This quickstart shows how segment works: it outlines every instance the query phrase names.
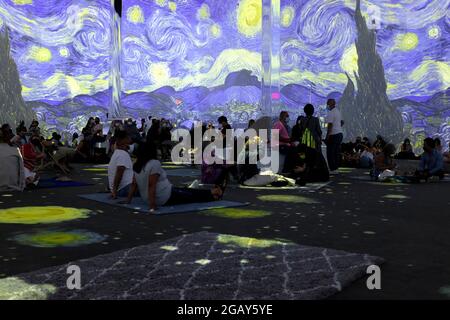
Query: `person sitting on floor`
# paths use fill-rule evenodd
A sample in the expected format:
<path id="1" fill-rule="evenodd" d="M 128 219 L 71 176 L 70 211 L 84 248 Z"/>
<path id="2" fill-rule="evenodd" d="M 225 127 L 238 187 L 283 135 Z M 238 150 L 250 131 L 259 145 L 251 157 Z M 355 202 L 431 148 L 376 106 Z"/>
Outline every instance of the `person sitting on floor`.
<path id="1" fill-rule="evenodd" d="M 379 150 L 383 150 L 384 148 L 387 144 L 386 142 L 381 135 L 377 135 L 376 140 L 373 145 L 373 147 Z"/>
<path id="2" fill-rule="evenodd" d="M 24 174 L 25 182 L 26 186 L 37 185 L 39 180 L 39 176 L 35 169 L 38 160 L 44 159 L 46 156 L 44 152 L 42 151 L 43 149 L 40 138 L 33 135 L 28 143 L 24 144 L 21 149 L 22 156 L 24 160 Z"/>
<path id="3" fill-rule="evenodd" d="M 409 139 L 407 137 L 402 144 L 401 146 L 401 150 L 400 151 L 396 157 L 397 159 L 408 160 L 416 160 L 416 157 L 413 151 L 413 148 Z"/>
<path id="4" fill-rule="evenodd" d="M 423 179 L 427 180 L 432 177 L 437 177 L 440 179 L 444 179 L 443 165 L 444 165 L 443 161 L 443 157 L 441 153 L 436 149 L 435 141 L 431 138 L 426 138 L 424 141 L 424 147 L 423 145 L 424 152 L 421 157 L 420 162 L 419 169 L 416 175 L 419 179 Z"/>
<path id="5" fill-rule="evenodd" d="M 363 168 L 368 169 L 373 167 L 374 161 L 374 151 L 371 147 L 370 145 L 368 146 L 364 146 L 365 148 L 361 153 L 359 159 L 359 168 Z"/>
<path id="6" fill-rule="evenodd" d="M 303 186 L 307 183 L 321 182 L 325 182 L 329 181 L 329 172 L 327 164 L 321 152 L 309 147 L 304 144 L 300 144 L 297 148 L 298 157 L 297 155 L 296 160 L 295 166 L 290 176 L 296 180 L 296 184 Z"/>
<path id="7" fill-rule="evenodd" d="M 450 144 L 449 142 L 448 151 L 444 153 L 443 152 L 444 163 L 450 164 Z"/>
<path id="8" fill-rule="evenodd" d="M 30 125 L 28 131 L 33 135 L 40 135 L 40 133 L 39 122 L 37 120 L 33 120 Z"/>
<path id="9" fill-rule="evenodd" d="M 225 174 L 222 178 L 211 190 L 204 189 L 182 188 L 173 186 L 168 179 L 166 173 L 162 167 L 160 162 L 157 158 L 157 152 L 156 148 L 152 142 L 148 142 L 144 145 L 141 145 L 137 151 L 137 160 L 133 167 L 134 173 L 134 177 L 132 187 L 129 191 L 128 198 L 124 203 L 131 203 L 133 197 L 138 189 L 141 198 L 149 204 L 150 212 L 154 211 L 159 207 L 167 205 L 178 205 L 191 203 L 208 202 L 221 200 L 223 196 L 225 187 Z"/>
<path id="10" fill-rule="evenodd" d="M 116 139 L 114 151 L 108 166 L 108 176 L 109 188 L 111 192 L 111 196 L 114 200 L 118 197 L 126 197 L 130 190 L 133 180 L 133 164 L 130 155 L 128 151 L 131 140 L 125 131 L 116 131 L 115 136 Z"/>
<path id="11" fill-rule="evenodd" d="M 360 158 L 358 153 L 357 152 L 356 153 L 354 147 L 356 146 L 351 142 L 347 142 L 349 143 L 342 143 L 341 148 L 341 166 L 354 168 L 358 167 Z"/>
<path id="12" fill-rule="evenodd" d="M 1 162 L 0 171 L 0 191 L 23 191 L 25 186 L 24 169 L 23 159 L 17 147 L 13 147 L 8 145 L 10 138 L 9 132 L 3 131 L 5 130 L 0 130 L 0 164 Z"/>
<path id="13" fill-rule="evenodd" d="M 435 148 L 438 152 L 442 154 L 443 153 L 443 149 L 442 144 L 440 138 L 435 138 L 434 140 L 435 144 Z"/>
<path id="14" fill-rule="evenodd" d="M 393 171 L 396 166 L 395 162 L 393 160 L 393 156 L 395 153 L 395 146 L 392 144 L 387 144 L 383 149 L 383 151 L 379 153 L 375 156 L 374 163 L 374 168 L 372 172 L 372 176 L 376 179 L 378 179 L 379 175 L 388 170 Z"/>
<path id="15" fill-rule="evenodd" d="M 11 139 L 10 144 L 12 146 L 14 146 L 20 149 L 22 145 L 26 144 L 27 143 L 26 134 L 27 136 L 27 131 L 26 127 L 22 122 L 16 130 L 16 135 Z"/>

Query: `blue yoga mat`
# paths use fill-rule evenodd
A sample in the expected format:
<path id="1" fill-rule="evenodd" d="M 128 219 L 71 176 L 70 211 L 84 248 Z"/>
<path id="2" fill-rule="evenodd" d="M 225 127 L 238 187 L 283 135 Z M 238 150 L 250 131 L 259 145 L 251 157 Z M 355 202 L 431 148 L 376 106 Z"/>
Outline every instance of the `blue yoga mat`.
<path id="1" fill-rule="evenodd" d="M 247 206 L 248 203 L 237 202 L 221 200 L 222 201 L 218 201 L 199 203 L 195 203 L 171 206 L 160 207 L 154 214 L 160 215 L 167 214 L 180 213 L 191 212 L 195 212 L 212 209 L 225 208 Z M 112 200 L 109 193 L 97 193 L 93 194 L 78 195 L 80 197 L 86 199 L 133 210 L 138 211 L 145 213 L 149 213 L 149 207 L 147 203 L 140 198 L 134 198 L 131 204 L 121 204 L 117 203 L 122 200 Z"/>
<path id="2" fill-rule="evenodd" d="M 72 181 L 57 181 L 55 177 L 51 179 L 41 179 L 37 187 L 38 189 L 53 188 L 77 187 L 89 186 L 93 184 L 91 184 L 82 182 Z"/>
<path id="3" fill-rule="evenodd" d="M 172 169 L 166 170 L 166 174 L 169 176 L 184 177 L 197 177 L 201 175 L 201 174 L 200 170 L 194 169 L 185 168 L 182 168 L 178 169 Z"/>

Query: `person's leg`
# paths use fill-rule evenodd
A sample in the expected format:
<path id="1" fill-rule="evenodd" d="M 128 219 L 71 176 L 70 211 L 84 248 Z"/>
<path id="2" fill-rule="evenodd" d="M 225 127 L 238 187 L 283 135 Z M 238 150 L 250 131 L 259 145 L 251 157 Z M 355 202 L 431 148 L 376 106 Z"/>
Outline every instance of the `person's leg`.
<path id="1" fill-rule="evenodd" d="M 125 187 L 119 190 L 118 189 L 117 196 L 118 197 L 128 197 L 130 191 L 131 185 L 132 184 L 130 184 Z"/>
<path id="2" fill-rule="evenodd" d="M 213 196 L 211 190 L 207 189 L 199 189 L 185 188 L 173 187 L 172 190 L 171 195 L 169 199 L 165 205 L 176 205 L 192 203 L 211 202 L 216 200 Z"/>
<path id="3" fill-rule="evenodd" d="M 283 168 L 282 173 L 291 173 L 295 166 L 297 153 L 295 147 L 287 147 L 284 149 L 285 159 Z"/>
<path id="4" fill-rule="evenodd" d="M 333 149 L 334 163 L 334 167 L 336 167 L 332 170 L 336 170 L 339 168 L 341 160 L 341 146 L 343 138 L 343 134 L 338 134 L 333 136 L 333 143 L 334 145 Z"/>
<path id="5" fill-rule="evenodd" d="M 335 153 L 336 155 L 336 150 L 335 135 L 331 136 L 331 140 L 332 141 L 328 142 L 327 149 L 327 156 L 329 169 L 330 171 L 334 171 L 337 169 L 336 158 Z"/>

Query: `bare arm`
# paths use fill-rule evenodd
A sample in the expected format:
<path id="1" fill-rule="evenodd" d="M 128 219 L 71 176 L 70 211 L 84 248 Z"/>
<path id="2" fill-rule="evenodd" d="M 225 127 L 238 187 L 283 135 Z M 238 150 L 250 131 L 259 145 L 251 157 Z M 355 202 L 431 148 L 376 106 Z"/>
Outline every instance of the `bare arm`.
<path id="1" fill-rule="evenodd" d="M 113 186 L 113 190 L 111 190 L 112 194 L 112 198 L 115 199 L 117 198 L 117 192 L 119 187 L 122 180 L 123 175 L 125 170 L 125 167 L 123 166 L 118 166 L 116 170 L 116 174 L 115 174 Z"/>
<path id="2" fill-rule="evenodd" d="M 148 179 L 148 197 L 149 205 L 151 210 L 156 210 L 157 206 L 156 205 L 156 188 L 159 177 L 158 173 L 153 175 L 150 175 Z"/>
<path id="3" fill-rule="evenodd" d="M 134 175 L 133 177 L 133 181 L 131 185 L 127 200 L 123 202 L 126 204 L 132 203 L 130 202 L 132 201 L 134 194 L 135 194 L 137 189 L 137 185 L 136 180 Z"/>

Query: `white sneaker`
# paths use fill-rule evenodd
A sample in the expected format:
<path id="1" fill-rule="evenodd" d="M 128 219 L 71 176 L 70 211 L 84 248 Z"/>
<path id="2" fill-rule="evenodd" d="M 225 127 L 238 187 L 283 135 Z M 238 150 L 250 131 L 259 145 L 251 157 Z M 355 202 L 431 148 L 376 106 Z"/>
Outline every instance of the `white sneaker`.
<path id="1" fill-rule="evenodd" d="M 189 186 L 188 188 L 197 189 L 199 188 L 199 182 L 198 180 L 194 180 Z"/>
<path id="2" fill-rule="evenodd" d="M 337 170 L 333 170 L 335 171 L 330 171 L 330 174 L 335 175 L 339 174 L 339 171 Z"/>

